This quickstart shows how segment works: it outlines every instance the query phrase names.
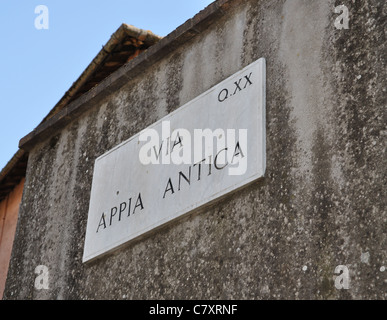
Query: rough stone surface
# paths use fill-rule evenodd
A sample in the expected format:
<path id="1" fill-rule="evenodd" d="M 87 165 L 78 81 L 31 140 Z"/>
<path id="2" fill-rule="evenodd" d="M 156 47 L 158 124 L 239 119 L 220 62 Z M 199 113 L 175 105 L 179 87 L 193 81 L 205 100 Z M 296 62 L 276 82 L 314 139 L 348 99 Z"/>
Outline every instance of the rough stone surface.
<path id="1" fill-rule="evenodd" d="M 386 43 L 385 35 L 387 6 L 385 1 L 282 0 L 231 2 L 206 28 L 111 94 L 106 95 L 55 135 L 37 144 L 31 149 L 20 215 L 4 298 L 9 299 L 314 299 L 386 299 L 387 273 L 382 271 L 387 265 L 386 166 L 386 119 L 385 115 Z M 267 62 L 267 171 L 264 179 L 237 192 L 202 212 L 197 212 L 103 258 L 89 264 L 81 264 L 94 160 L 105 152 L 260 57 L 265 57 Z M 49 290 L 36 290 L 34 268 L 43 264 L 49 268 Z M 347 5 L 350 15 L 349 29 L 335 29 L 334 22 L 339 15 L 333 9 L 340 4 Z M 345 265 L 349 269 L 350 288 L 338 290 L 335 286 L 335 267 Z"/>

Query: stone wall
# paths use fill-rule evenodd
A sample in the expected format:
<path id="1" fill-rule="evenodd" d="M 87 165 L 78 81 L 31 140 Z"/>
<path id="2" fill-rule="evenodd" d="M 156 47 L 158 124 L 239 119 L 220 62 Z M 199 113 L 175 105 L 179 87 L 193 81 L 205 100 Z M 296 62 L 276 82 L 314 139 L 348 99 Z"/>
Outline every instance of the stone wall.
<path id="1" fill-rule="evenodd" d="M 386 1 L 281 0 L 255 1 L 217 1 L 136 60 L 101 84 L 97 95 L 90 94 L 76 102 L 83 108 L 67 123 L 55 127 L 31 146 L 24 192 L 5 293 L 5 299 L 384 299 L 387 286 L 386 267 L 387 227 L 385 181 L 386 161 L 385 152 L 385 82 L 386 76 L 385 53 Z M 90 264 L 82 264 L 82 258 L 94 161 L 99 156 L 260 57 L 265 57 L 267 65 L 266 101 L 267 133 L 267 164 L 265 178 L 236 192 L 201 212 L 197 212 Z M 49 271 L 49 289 L 37 290 L 34 285 L 37 265 L 46 265 Z M 349 29 L 337 29 L 334 23 L 339 14 L 333 10 L 343 3 L 349 10 Z M 336 269 L 341 264 L 349 271 L 349 288 L 338 289 Z"/>

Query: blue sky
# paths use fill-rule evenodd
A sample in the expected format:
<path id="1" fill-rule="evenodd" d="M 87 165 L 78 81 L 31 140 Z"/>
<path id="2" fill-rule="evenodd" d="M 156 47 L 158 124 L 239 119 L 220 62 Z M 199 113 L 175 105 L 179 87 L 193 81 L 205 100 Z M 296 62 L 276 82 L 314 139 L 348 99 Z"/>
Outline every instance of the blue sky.
<path id="1" fill-rule="evenodd" d="M 68 0 L 64 1 L 54 0 L 3 0 L 0 7 L 0 37 L 1 41 L 0 60 L 1 75 L 0 82 L 0 170 L 4 167 L 18 149 L 19 140 L 33 130 L 61 98 L 92 60 L 111 36 L 123 22 L 143 29 L 150 30 L 157 35 L 165 36 L 214 1 L 212 0 L 146 0 L 140 1 L 136 0 Z M 35 28 L 35 19 L 40 15 L 35 13 L 35 8 L 39 5 L 45 5 L 48 9 L 48 30 Z"/>

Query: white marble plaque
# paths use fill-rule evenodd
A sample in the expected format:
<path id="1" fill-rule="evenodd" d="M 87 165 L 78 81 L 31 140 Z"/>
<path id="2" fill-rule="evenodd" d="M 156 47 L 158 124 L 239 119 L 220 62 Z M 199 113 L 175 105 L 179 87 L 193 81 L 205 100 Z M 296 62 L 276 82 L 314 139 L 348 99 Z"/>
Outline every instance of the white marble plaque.
<path id="1" fill-rule="evenodd" d="M 210 89 L 144 130 L 96 159 L 94 169 L 83 258 L 84 262 L 90 261 L 162 226 L 188 213 L 198 209 L 243 186 L 265 175 L 265 60 L 261 58 Z"/>

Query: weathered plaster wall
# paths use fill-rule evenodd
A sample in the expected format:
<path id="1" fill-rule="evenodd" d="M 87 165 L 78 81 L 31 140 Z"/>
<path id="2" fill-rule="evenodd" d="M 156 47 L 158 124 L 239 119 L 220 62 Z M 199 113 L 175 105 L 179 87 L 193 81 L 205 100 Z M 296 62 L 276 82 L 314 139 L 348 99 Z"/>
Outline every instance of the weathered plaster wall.
<path id="1" fill-rule="evenodd" d="M 51 137 L 35 145 L 30 152 L 25 189 L 5 295 L 6 299 L 149 299 L 153 298 L 180 299 L 255 299 L 259 298 L 290 299 L 385 299 L 387 274 L 379 269 L 386 265 L 387 225 L 385 183 L 385 77 L 385 17 L 387 9 L 384 1 L 336 1 L 271 0 L 267 1 L 229 1 L 218 18 L 206 29 L 136 76 L 119 89 L 90 104 L 87 111 Z M 81 264 L 94 160 L 100 155 L 260 57 L 265 57 L 267 62 L 267 171 L 264 179 L 230 195 L 221 202 L 199 213 L 194 214 L 91 264 Z M 350 289 L 337 290 L 334 284 L 334 271 L 337 265 L 346 265 L 350 273 Z M 334 7 L 344 3 L 350 11 L 350 29 L 336 30 Z M 49 290 L 34 289 L 34 267 L 45 264 L 49 270 Z"/>

